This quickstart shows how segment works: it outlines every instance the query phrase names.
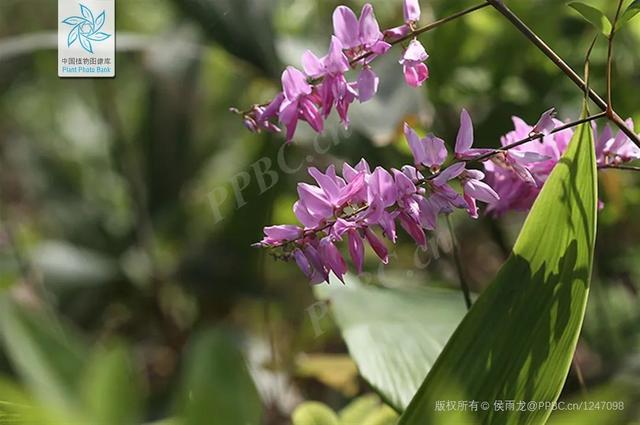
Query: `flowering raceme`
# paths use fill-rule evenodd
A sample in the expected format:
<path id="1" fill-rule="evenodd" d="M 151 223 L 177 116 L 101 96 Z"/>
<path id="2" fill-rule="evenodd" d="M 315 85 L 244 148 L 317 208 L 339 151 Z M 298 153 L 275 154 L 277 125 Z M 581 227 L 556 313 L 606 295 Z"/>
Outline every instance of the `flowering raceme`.
<path id="1" fill-rule="evenodd" d="M 554 118 L 555 110 L 546 111 L 535 125 L 529 125 L 519 117 L 513 117 L 514 130 L 501 137 L 501 149 L 474 149 L 473 123 L 468 112 L 463 109 L 453 155 L 449 155 L 445 141 L 432 134 L 420 137 L 408 124 L 404 123 L 404 134 L 413 156 L 413 165 L 405 165 L 398 169 L 371 168 L 365 159 L 353 166 L 345 163 L 339 176 L 333 164 L 323 172 L 311 166 L 308 171 L 316 184 L 298 183 L 298 200 L 292 208 L 301 225 L 285 225 L 271 226 L 264 229 L 265 237 L 255 245 L 271 249 L 275 256 L 286 260 L 293 259 L 313 284 L 328 281 L 330 272 L 341 280 L 349 267 L 337 245 L 345 241 L 349 257 L 358 274 L 363 271 L 366 244 L 385 265 L 388 261 L 388 249 L 384 241 L 397 242 L 397 224 L 424 250 L 427 246 L 426 232 L 436 230 L 439 215 L 449 214 L 458 209 L 465 210 L 473 219 L 479 216 L 477 201 L 487 204 L 487 212 L 496 216 L 512 210 L 523 211 L 530 208 L 550 173 L 566 149 L 574 130 L 561 128 L 562 122 Z M 596 137 L 597 163 L 603 166 L 640 159 L 640 150 L 621 132 L 615 135 L 607 125 Z M 484 170 L 468 168 L 470 162 L 477 162 Z M 633 129 L 633 123 L 629 120 L 626 125 Z M 453 188 L 460 187 L 461 193 Z"/>
<path id="2" fill-rule="evenodd" d="M 396 43 L 411 33 L 420 17 L 420 8 L 417 0 L 404 0 L 403 12 L 406 22 L 398 27 L 381 31 L 371 4 L 364 4 L 359 17 L 347 6 L 338 6 L 333 13 L 333 24 L 334 34 L 331 38 L 328 54 L 320 58 L 308 49 L 302 56 L 302 71 L 289 65 L 282 74 L 282 91 L 266 104 L 256 105 L 242 113 L 245 126 L 252 132 L 266 131 L 281 132 L 280 123 L 286 130 L 286 139 L 288 143 L 294 138 L 298 120 L 306 121 L 315 132 L 323 132 L 324 122 L 335 107 L 342 123 L 347 127 L 349 123 L 348 112 L 350 105 L 356 100 L 362 103 L 374 97 L 378 90 L 379 80 L 371 65 L 376 58 L 387 53 L 392 43 Z M 421 43 L 414 37 L 400 59 L 406 83 L 413 87 L 420 87 L 430 75 L 425 62 L 429 56 Z M 357 81 L 348 81 L 345 73 L 359 68 Z"/>

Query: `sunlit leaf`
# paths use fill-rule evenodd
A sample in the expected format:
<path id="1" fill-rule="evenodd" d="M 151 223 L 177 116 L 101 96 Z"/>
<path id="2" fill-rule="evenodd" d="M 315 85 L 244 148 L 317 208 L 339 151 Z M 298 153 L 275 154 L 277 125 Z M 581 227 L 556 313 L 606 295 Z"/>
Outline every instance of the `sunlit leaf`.
<path id="1" fill-rule="evenodd" d="M 640 0 L 634 0 L 626 9 L 623 13 L 618 22 L 615 29 L 619 29 L 636 16 L 640 11 Z"/>
<path id="2" fill-rule="evenodd" d="M 385 289 L 363 286 L 354 276 L 347 276 L 347 285 L 337 284 L 316 287 L 318 296 L 330 299 L 333 313 L 351 354 L 357 365 L 362 376 L 393 406 L 401 410 L 408 404 L 452 333 L 466 312 L 462 296 L 458 291 L 431 288 L 409 289 Z"/>
<path id="3" fill-rule="evenodd" d="M 400 424 L 450 423 L 452 412 L 438 412 L 437 421 L 424 422 L 426 418 L 433 417 L 438 400 L 517 400 L 539 402 L 551 402 L 557 400 L 567 376 L 582 324 L 587 300 L 595 240 L 597 191 L 594 146 L 590 125 L 585 124 L 577 129 L 567 152 L 555 167 L 529 214 L 511 255 L 493 282 L 478 299 L 450 340 L 400 420 Z M 497 425 L 543 424 L 552 410 L 544 406 L 538 409 L 502 412 L 492 408 L 474 413 L 474 423 Z"/>
<path id="4" fill-rule="evenodd" d="M 568 5 L 582 15 L 587 21 L 593 25 L 606 37 L 608 37 L 612 29 L 612 25 L 610 21 L 603 12 L 593 7 L 583 3 L 579 2 L 573 2 L 568 4 Z"/>

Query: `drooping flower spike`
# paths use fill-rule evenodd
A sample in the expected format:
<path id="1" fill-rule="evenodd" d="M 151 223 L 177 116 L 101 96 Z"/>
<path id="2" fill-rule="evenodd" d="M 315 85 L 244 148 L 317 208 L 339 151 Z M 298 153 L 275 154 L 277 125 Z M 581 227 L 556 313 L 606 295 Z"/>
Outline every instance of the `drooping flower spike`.
<path id="1" fill-rule="evenodd" d="M 403 0 L 403 13 L 405 22 L 402 26 L 382 31 L 376 19 L 372 4 L 363 5 L 359 18 L 348 6 L 337 6 L 332 16 L 334 34 L 331 39 L 328 54 L 321 58 L 309 50 L 304 51 L 301 62 L 304 74 L 294 67 L 288 66 L 282 76 L 282 92 L 266 104 L 253 106 L 249 111 L 241 112 L 234 108 L 230 110 L 242 115 L 245 127 L 254 132 L 266 131 L 279 132 L 281 123 L 286 130 L 286 141 L 290 141 L 294 138 L 299 120 L 306 121 L 315 132 L 323 132 L 324 122 L 334 108 L 346 128 L 349 124 L 348 110 L 355 99 L 362 103 L 368 101 L 377 93 L 380 81 L 372 66 L 372 61 L 384 54 L 401 38 L 411 33 L 420 17 L 420 8 L 418 0 Z M 425 63 L 428 55 L 420 42 L 414 38 L 405 51 L 401 59 L 405 81 L 412 87 L 419 87 L 429 78 L 429 71 Z M 348 81 L 345 75 L 350 69 L 360 69 L 356 81 Z"/>

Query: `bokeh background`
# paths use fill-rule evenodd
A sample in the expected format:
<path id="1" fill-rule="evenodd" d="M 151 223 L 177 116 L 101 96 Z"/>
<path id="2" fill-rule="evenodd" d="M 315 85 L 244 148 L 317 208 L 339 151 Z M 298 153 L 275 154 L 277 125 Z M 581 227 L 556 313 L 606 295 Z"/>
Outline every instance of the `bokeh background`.
<path id="1" fill-rule="evenodd" d="M 499 137 L 511 129 L 510 116 L 518 115 L 531 122 L 552 105 L 559 109 L 562 120 L 579 116 L 582 93 L 490 7 L 420 37 L 430 55 L 431 78 L 422 90 L 404 87 L 397 49 L 375 65 L 381 77 L 380 95 L 365 105 L 353 105 L 351 129 L 343 131 L 335 120 L 319 138 L 302 127 L 294 144 L 284 148 L 281 135 L 249 134 L 228 107 L 245 108 L 268 99 L 277 91 L 282 64 L 295 64 L 306 47 L 323 54 L 331 33 L 331 12 L 341 2 L 313 0 L 117 0 L 117 77 L 113 80 L 57 78 L 56 72 L 57 2 L 50 0 L 4 0 L 0 1 L 0 411 L 0 423 L 76 423 L 119 424 L 161 421 L 186 415 L 191 423 L 233 424 L 211 412 L 214 395 L 240 400 L 236 410 L 258 411 L 264 424 L 286 424 L 293 408 L 303 400 L 319 400 L 337 409 L 372 390 L 359 376 L 335 325 L 295 265 L 275 261 L 250 245 L 261 238 L 263 225 L 295 221 L 291 211 L 297 181 L 309 181 L 305 165 L 324 166 L 367 158 L 371 164 L 396 167 L 411 160 L 400 130 L 404 120 L 453 142 L 461 107 L 469 108 L 475 121 L 478 146 L 497 146 Z M 640 272 L 640 190 L 636 174 L 608 170 L 600 179 L 604 208 L 600 213 L 593 287 L 584 329 L 563 397 L 570 398 L 591 391 L 616 391 L 629 402 L 624 418 L 616 417 L 611 424 L 637 420 L 640 373 L 640 313 L 638 295 Z M 386 269 L 369 257 L 363 281 L 373 284 L 457 286 L 447 230 L 432 234 L 428 253 L 418 253 L 410 239 L 402 237 Z M 453 216 L 466 271 L 476 292 L 489 283 L 510 249 L 525 215 L 517 214 L 473 221 L 463 215 Z M 578 70 L 595 31 L 559 0 L 512 1 L 507 3 Z M 639 119 L 640 21 L 633 21 L 617 40 L 614 75 L 614 102 L 619 114 Z M 424 23 L 473 5 L 468 0 L 422 2 Z M 396 26 L 402 19 L 401 0 L 372 0 L 382 27 Z M 592 56 L 592 87 L 604 93 L 606 46 L 601 38 Z M 615 3 L 602 0 L 589 3 L 613 10 Z M 362 1 L 344 2 L 359 11 Z"/>

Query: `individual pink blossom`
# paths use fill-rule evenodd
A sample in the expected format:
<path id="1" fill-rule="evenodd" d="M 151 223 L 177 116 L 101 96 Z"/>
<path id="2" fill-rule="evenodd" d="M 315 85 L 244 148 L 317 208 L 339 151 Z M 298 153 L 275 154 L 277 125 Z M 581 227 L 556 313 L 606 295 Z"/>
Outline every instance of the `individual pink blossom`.
<path id="1" fill-rule="evenodd" d="M 404 125 L 404 133 L 413 155 L 415 164 L 416 166 L 423 165 L 430 168 L 434 171 L 437 171 L 447 158 L 448 154 L 444 141 L 436 136 L 430 134 L 423 138 L 420 138 L 414 130 L 406 123 Z"/>
<path id="2" fill-rule="evenodd" d="M 357 84 L 358 100 L 363 103 L 371 99 L 377 93 L 379 82 L 379 78 L 371 68 L 369 65 L 364 65 L 364 66 L 358 77 Z"/>
<path id="3" fill-rule="evenodd" d="M 276 226 L 270 226 L 264 228 L 265 238 L 259 243 L 265 245 L 272 245 L 284 243 L 288 241 L 293 241 L 301 237 L 303 233 L 303 229 L 301 227 L 292 225 L 278 225 Z"/>
<path id="4" fill-rule="evenodd" d="M 367 53 L 371 53 L 375 55 L 384 54 L 391 46 L 385 42 L 383 34 L 380 30 L 379 25 L 375 17 L 372 5 L 367 3 L 363 6 L 359 20 L 351 9 L 346 6 L 338 6 L 333 13 L 333 20 L 334 34 L 342 43 L 345 49 L 348 49 L 350 58 Z M 368 57 L 367 61 L 373 59 Z"/>
<path id="5" fill-rule="evenodd" d="M 619 131 L 615 137 L 606 142 L 603 152 L 607 163 L 612 164 L 618 164 L 631 161 L 636 159 L 640 159 L 640 148 L 632 142 L 624 132 Z M 632 119 L 627 119 L 625 123 L 627 127 L 633 130 L 634 128 L 634 123 Z"/>
<path id="6" fill-rule="evenodd" d="M 427 67 L 424 63 L 429 57 L 423 45 L 418 40 L 414 38 L 410 43 L 408 47 L 405 51 L 402 58 L 399 62 L 403 67 L 403 71 L 406 83 L 412 87 L 419 87 L 429 78 L 429 71 Z"/>
<path id="7" fill-rule="evenodd" d="M 482 181 L 485 177 L 485 174 L 478 170 L 465 170 L 460 176 L 460 180 L 463 186 L 464 197 L 469 213 L 472 218 L 478 218 L 478 214 L 477 201 L 481 201 L 490 205 L 500 200 L 499 195 L 486 183 Z"/>
<path id="8" fill-rule="evenodd" d="M 294 136 L 298 120 L 302 119 L 308 122 L 313 129 L 318 132 L 322 132 L 324 123 L 322 117 L 315 104 L 312 95 L 313 89 L 302 72 L 290 66 L 283 72 L 282 81 L 284 96 L 279 108 L 279 119 L 285 126 L 287 130 L 287 141 L 291 141 Z"/>
<path id="9" fill-rule="evenodd" d="M 403 0 L 403 13 L 404 19 L 406 23 L 410 23 L 419 21 L 421 13 L 419 2 L 418 0 Z"/>
<path id="10" fill-rule="evenodd" d="M 457 159 L 464 160 L 474 159 L 492 152 L 494 151 L 490 149 L 486 149 L 472 148 L 474 141 L 474 132 L 472 120 L 466 109 L 462 109 L 460 116 L 460 125 L 456 140 L 454 152 Z"/>
<path id="11" fill-rule="evenodd" d="M 556 126 L 556 122 L 555 118 L 557 114 L 555 107 L 553 107 L 542 114 L 540 118 L 531 131 L 531 134 L 549 134 Z"/>

